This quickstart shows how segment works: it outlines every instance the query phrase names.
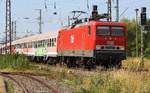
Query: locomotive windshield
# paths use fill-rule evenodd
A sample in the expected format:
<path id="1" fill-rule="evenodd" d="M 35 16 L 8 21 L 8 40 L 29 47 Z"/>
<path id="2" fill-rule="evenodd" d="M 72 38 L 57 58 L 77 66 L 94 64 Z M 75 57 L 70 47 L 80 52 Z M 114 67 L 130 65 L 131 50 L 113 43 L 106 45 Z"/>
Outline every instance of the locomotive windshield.
<path id="1" fill-rule="evenodd" d="M 124 36 L 124 28 L 123 27 L 119 27 L 107 26 L 97 26 L 97 29 L 96 34 L 99 35 L 105 36 L 109 35 L 114 36 Z"/>
<path id="2" fill-rule="evenodd" d="M 124 34 L 123 27 L 112 27 L 111 31 L 111 35 L 114 36 L 124 36 Z"/>
<path id="3" fill-rule="evenodd" d="M 110 35 L 110 27 L 106 26 L 98 26 L 97 29 L 96 34 L 99 35 Z"/>

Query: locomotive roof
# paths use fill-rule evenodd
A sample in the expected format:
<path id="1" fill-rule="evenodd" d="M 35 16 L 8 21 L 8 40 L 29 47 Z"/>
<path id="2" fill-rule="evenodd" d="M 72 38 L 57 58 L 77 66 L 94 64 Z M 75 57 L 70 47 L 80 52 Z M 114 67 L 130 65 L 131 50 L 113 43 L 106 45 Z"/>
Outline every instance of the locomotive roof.
<path id="1" fill-rule="evenodd" d="M 78 24 L 77 23 L 74 27 L 70 26 L 66 26 L 60 29 L 61 30 L 66 30 L 74 28 L 76 28 L 87 25 L 98 24 L 105 24 L 116 25 L 125 26 L 127 24 L 123 22 L 114 22 L 100 21 L 89 21 L 91 22 L 86 22 Z"/>

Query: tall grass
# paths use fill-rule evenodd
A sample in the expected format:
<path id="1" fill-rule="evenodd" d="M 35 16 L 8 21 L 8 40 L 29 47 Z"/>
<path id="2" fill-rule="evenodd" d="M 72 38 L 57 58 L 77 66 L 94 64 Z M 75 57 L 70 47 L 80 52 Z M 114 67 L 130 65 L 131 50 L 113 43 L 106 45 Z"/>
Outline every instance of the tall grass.
<path id="1" fill-rule="evenodd" d="M 8 55 L 0 56 L 0 69 L 21 69 L 28 68 L 29 64 L 28 62 L 29 62 L 27 58 L 25 56 L 21 55 L 12 55 L 6 54 Z"/>
<path id="2" fill-rule="evenodd" d="M 85 78 L 84 81 L 80 87 L 80 89 L 75 93 L 150 93 L 150 72 L 149 74 L 143 73 L 136 73 L 120 70 L 122 71 L 116 71 L 103 73 L 103 74 L 91 77 L 88 77 L 88 79 Z"/>
<path id="3" fill-rule="evenodd" d="M 138 69 L 140 66 L 140 60 L 142 59 L 138 58 L 128 58 L 128 59 L 122 62 L 123 63 L 123 67 L 125 67 L 129 69 Z M 150 69 L 150 59 L 146 58 L 144 58 L 144 67 L 142 68 L 146 69 Z"/>
<path id="4" fill-rule="evenodd" d="M 150 71 L 146 72 L 138 72 L 130 70 L 124 70 L 122 69 L 118 70 L 103 71 L 95 72 L 94 74 L 88 75 L 88 73 L 84 74 L 83 74 L 76 73 L 76 70 L 64 69 L 61 71 L 57 71 L 49 70 L 49 72 L 47 72 L 51 75 L 47 76 L 51 79 L 54 79 L 58 81 L 60 81 L 70 86 L 74 91 L 74 93 L 150 93 Z M 129 68 L 138 68 L 139 66 L 139 60 L 138 60 L 135 58 L 130 58 L 123 63 L 123 66 Z M 145 68 L 150 68 L 150 60 L 148 59 L 144 59 L 145 64 L 144 67 Z M 82 72 L 84 73 L 84 71 Z M 71 71 L 68 71 L 69 70 Z"/>
<path id="5" fill-rule="evenodd" d="M 138 69 L 140 66 L 140 58 L 129 58 L 123 62 L 123 67 L 125 67 L 130 70 L 118 70 L 102 72 L 98 75 L 97 75 L 90 77 L 81 77 L 83 78 L 83 82 L 80 86 L 80 88 L 74 93 L 150 93 L 150 59 L 145 58 L 144 61 L 144 69 L 148 69 L 148 72 L 135 72 L 129 69 Z"/>

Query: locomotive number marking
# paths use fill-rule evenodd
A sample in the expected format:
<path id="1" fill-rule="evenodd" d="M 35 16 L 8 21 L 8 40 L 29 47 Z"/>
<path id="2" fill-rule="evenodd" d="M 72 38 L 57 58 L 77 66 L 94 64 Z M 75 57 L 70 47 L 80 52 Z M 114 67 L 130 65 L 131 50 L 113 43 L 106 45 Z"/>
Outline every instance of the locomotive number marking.
<path id="1" fill-rule="evenodd" d="M 75 40 L 74 35 L 71 35 L 70 38 L 70 43 L 74 44 L 72 43 L 74 43 L 74 38 Z"/>

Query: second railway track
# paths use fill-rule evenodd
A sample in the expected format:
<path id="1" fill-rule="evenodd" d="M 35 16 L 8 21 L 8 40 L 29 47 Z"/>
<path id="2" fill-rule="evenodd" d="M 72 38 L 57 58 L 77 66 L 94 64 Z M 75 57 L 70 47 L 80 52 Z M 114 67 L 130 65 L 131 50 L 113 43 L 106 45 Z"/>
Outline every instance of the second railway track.
<path id="1" fill-rule="evenodd" d="M 4 77 L 4 78 L 12 81 L 19 87 L 20 91 L 21 92 L 17 91 L 14 93 L 18 92 L 16 93 L 60 93 L 54 86 L 49 84 L 47 80 L 41 79 L 43 78 L 37 77 L 39 76 L 34 74 L 28 73 L 30 74 L 26 73 L 14 73 L 4 72 L 0 72 L 0 76 Z"/>

